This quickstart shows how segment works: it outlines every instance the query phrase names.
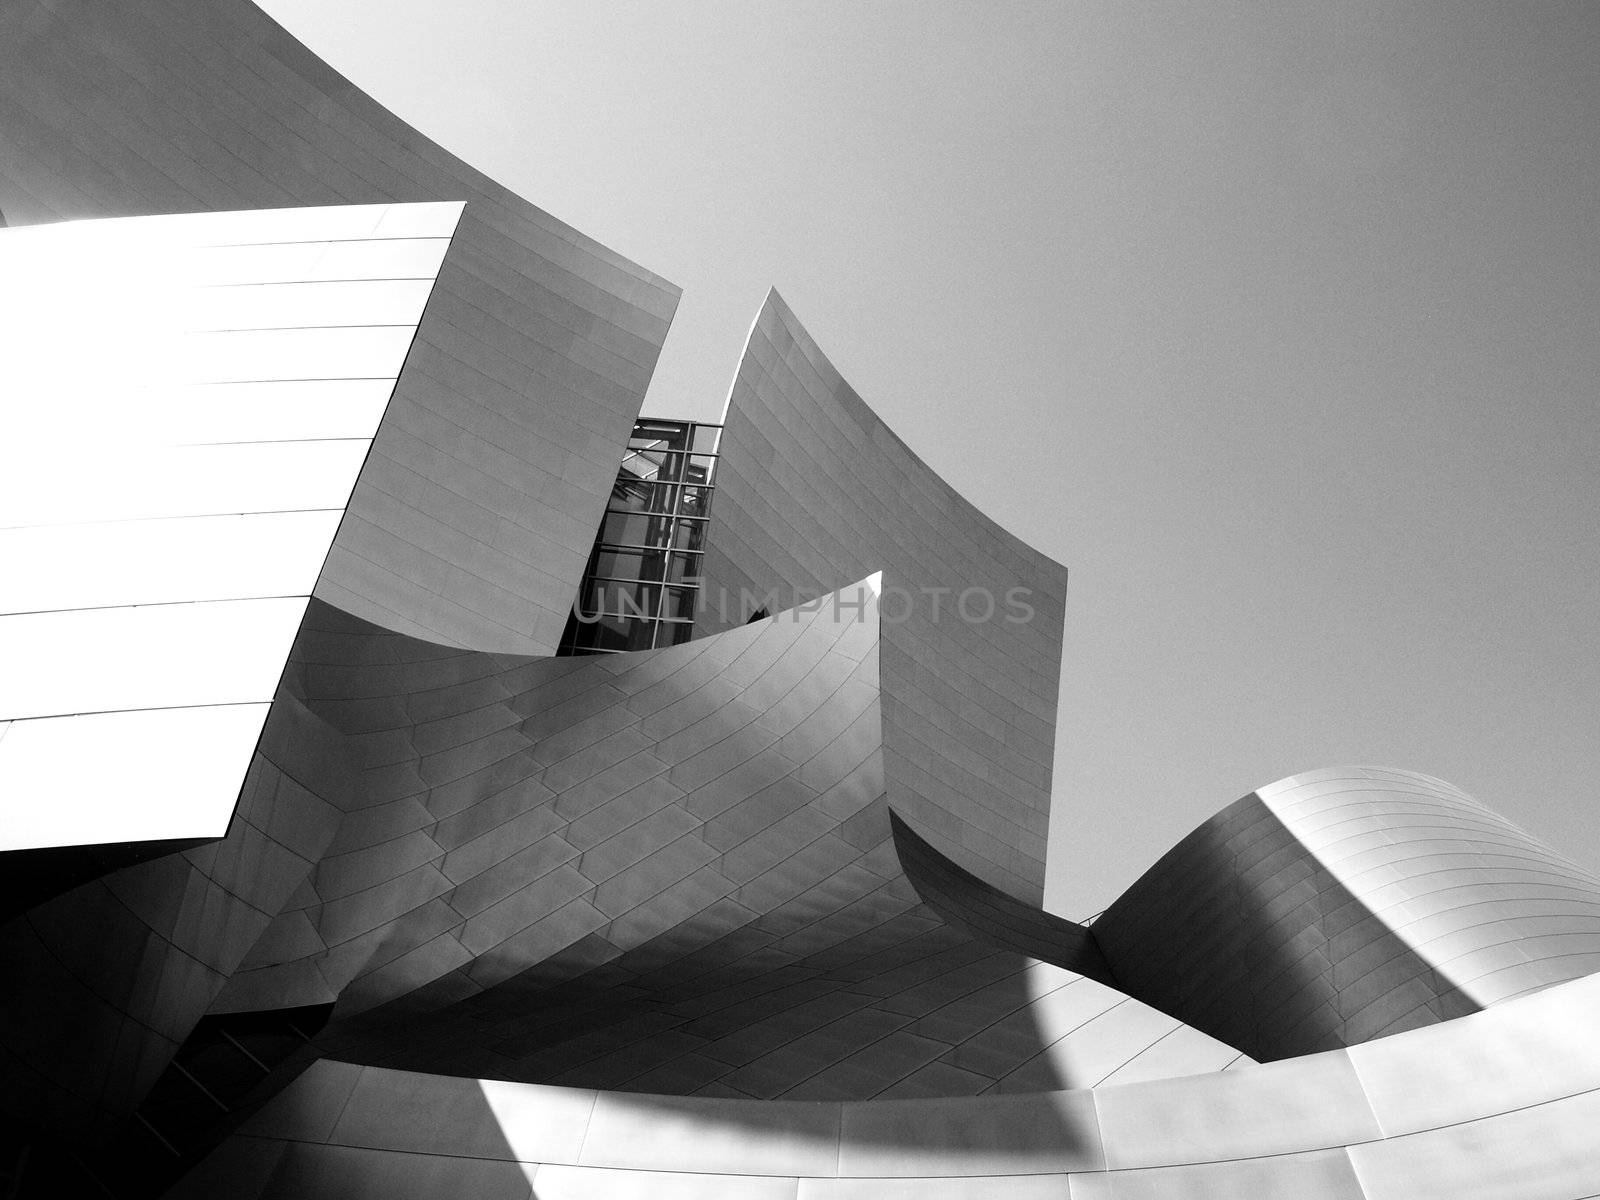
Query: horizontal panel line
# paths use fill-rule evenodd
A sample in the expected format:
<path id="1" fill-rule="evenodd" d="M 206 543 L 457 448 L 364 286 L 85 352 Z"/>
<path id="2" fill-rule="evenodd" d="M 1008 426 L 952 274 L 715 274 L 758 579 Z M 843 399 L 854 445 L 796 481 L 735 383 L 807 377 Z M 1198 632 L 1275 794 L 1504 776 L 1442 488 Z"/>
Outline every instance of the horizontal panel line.
<path id="1" fill-rule="evenodd" d="M 189 386 L 200 387 L 230 386 L 242 383 L 276 383 L 384 381 L 395 382 L 398 376 L 386 375 L 384 376 L 357 376 L 276 378 L 248 380 L 208 381 L 195 381 Z"/>
<path id="2" fill-rule="evenodd" d="M 450 242 L 453 236 L 449 234 L 389 237 L 327 237 L 274 241 L 218 242 L 203 242 L 189 243 L 194 249 L 205 250 L 229 249 L 260 246 L 279 246 L 406 242 L 415 241 Z"/>
<path id="3" fill-rule="evenodd" d="M 278 332 L 314 330 L 359 329 L 395 329 L 412 328 L 417 322 L 399 322 L 395 323 L 369 323 L 339 324 L 329 323 L 294 326 L 260 326 L 188 331 L 199 336 L 251 332 Z"/>
<path id="4" fill-rule="evenodd" d="M 169 520 L 183 520 L 242 516 L 273 515 L 286 513 L 342 512 L 346 509 L 342 506 L 290 509 L 253 510 L 182 513 L 169 513 L 143 517 L 91 518 L 75 521 L 46 522 L 22 525 L 0 526 L 0 532 L 17 529 L 61 528 L 95 524 L 117 524 Z"/>
<path id="5" fill-rule="evenodd" d="M 263 700 L 247 700 L 178 705 L 135 706 L 122 708 L 0 717 L 2 723 L 62 719 L 81 716 L 102 715 L 125 712 L 183 711 L 214 708 L 260 706 L 270 705 L 274 701 L 270 698 Z"/>
<path id="6" fill-rule="evenodd" d="M 329 442 L 371 442 L 373 437 L 308 437 L 304 438 L 274 438 L 235 440 L 227 441 L 174 443 L 174 445 L 187 447 L 202 446 L 259 445 Z"/>
<path id="7" fill-rule="evenodd" d="M 319 286 L 350 283 L 387 282 L 435 282 L 435 275 L 417 276 L 342 277 L 334 278 L 312 278 L 281 280 L 252 280 L 222 283 L 196 284 L 193 290 L 210 290 L 214 289 L 312 285 Z"/>
<path id="8" fill-rule="evenodd" d="M 172 607 L 180 605 L 239 603 L 264 600 L 309 599 L 309 593 L 298 593 L 207 597 L 180 600 L 138 601 L 110 604 L 87 605 L 35 610 L 0 610 L 0 621 L 7 617 L 72 612 L 89 612 L 152 607 Z"/>

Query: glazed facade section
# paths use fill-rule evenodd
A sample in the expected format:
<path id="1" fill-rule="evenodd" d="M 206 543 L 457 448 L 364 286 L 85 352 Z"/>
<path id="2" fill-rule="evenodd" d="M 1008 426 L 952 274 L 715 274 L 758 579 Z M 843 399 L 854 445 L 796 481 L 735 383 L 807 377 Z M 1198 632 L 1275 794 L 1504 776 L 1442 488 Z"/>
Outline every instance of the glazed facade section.
<path id="1" fill-rule="evenodd" d="M 559 653 L 564 655 L 638 650 L 681 644 L 692 637 L 715 481 L 720 426 L 651 418 L 635 423 Z"/>
<path id="2" fill-rule="evenodd" d="M 430 640 L 488 650 L 552 654 L 557 645 L 626 441 L 679 296 L 676 288 L 521 200 L 432 143 L 366 97 L 245 0 L 162 0 L 156 3 L 22 0 L 0 7 L 0 208 L 12 226 L 93 217 L 406 201 L 465 202 L 454 249 L 444 267 L 316 594 L 343 609 Z M 412 278 L 430 277 L 439 263 L 422 240 Z M 286 252 L 263 255 L 287 270 L 297 260 Z"/>
<path id="3" fill-rule="evenodd" d="M 1015 896 L 1041 902 L 1067 571 L 1003 530 L 932 472 L 855 394 L 774 291 L 755 322 L 727 404 L 717 516 L 709 535 L 700 617 L 704 629 L 737 625 L 770 593 L 782 597 L 777 608 L 828 592 L 869 572 L 882 571 L 885 590 L 883 657 L 884 749 L 891 805 L 913 828 L 958 864 Z"/>

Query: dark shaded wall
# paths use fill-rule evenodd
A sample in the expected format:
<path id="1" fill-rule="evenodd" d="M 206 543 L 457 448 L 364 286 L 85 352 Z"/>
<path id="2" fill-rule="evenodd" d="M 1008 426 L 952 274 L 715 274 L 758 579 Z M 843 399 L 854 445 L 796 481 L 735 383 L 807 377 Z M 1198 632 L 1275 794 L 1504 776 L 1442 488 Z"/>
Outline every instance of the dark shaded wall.
<path id="1" fill-rule="evenodd" d="M 876 416 L 838 374 L 777 294 L 770 294 L 755 323 L 730 396 L 702 593 L 701 628 L 732 627 L 748 617 L 740 593 L 780 592 L 779 608 L 881 569 L 885 590 L 882 677 L 885 767 L 892 807 L 919 833 L 966 870 L 1035 905 L 1042 895 L 1067 570 L 1006 532 L 951 489 Z M 1014 588 L 1025 589 L 1031 619 L 1011 621 L 1006 596 Z M 966 614 L 989 619 L 966 619 L 957 607 L 967 589 Z"/>
<path id="2" fill-rule="evenodd" d="M 100 1137 L 135 1107 L 278 911 L 311 875 L 348 805 L 355 774 L 342 737 L 282 691 L 271 711 L 225 838 L 106 874 L 30 909 L 0 926 L 0 953 L 8 982 L 0 991 L 0 1104 L 11 1121 Z"/>
<path id="3" fill-rule="evenodd" d="M 678 289 L 523 201 L 406 126 L 324 64 L 246 0 L 11 0 L 0 8 L 0 205 L 14 225 L 73 218 L 412 200 L 466 200 L 465 213 L 316 594 L 360 616 L 437 642 L 527 653 L 554 653 L 625 444 L 678 299 Z"/>

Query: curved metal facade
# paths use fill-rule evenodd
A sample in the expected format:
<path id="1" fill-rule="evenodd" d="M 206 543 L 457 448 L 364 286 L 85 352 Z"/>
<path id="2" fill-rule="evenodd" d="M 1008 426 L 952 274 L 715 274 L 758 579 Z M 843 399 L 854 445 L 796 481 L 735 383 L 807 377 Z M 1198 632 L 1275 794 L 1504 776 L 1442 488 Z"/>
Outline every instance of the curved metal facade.
<path id="1" fill-rule="evenodd" d="M 100 221 L 8 230 L 0 235 L 0 322 L 9 337 L 3 367 L 9 456 L 0 486 L 0 782 L 4 795 L 0 850 L 222 836 L 292 643 L 415 332 L 461 211 L 459 204 L 336 207 Z M 277 284 L 285 260 L 313 279 Z"/>
<path id="2" fill-rule="evenodd" d="M 320 1063 L 228 1142 L 172 1195 L 198 1198 L 226 1190 L 267 1200 L 458 1194 L 549 1200 L 597 1196 L 793 1197 L 834 1200 L 889 1196 L 956 1198 L 1112 1197 L 1116 1200 L 1171 1200 L 1178 1197 L 1294 1197 L 1298 1200 L 1448 1200 L 1466 1197 L 1573 1199 L 1600 1192 L 1600 1164 L 1592 1134 L 1600 1111 L 1600 1057 L 1590 1032 L 1600 979 L 1591 975 L 1446 1024 L 1287 1062 L 1181 1079 L 1016 1096 L 806 1104 L 676 1099 L 409 1074 L 335 1063 Z"/>
<path id="3" fill-rule="evenodd" d="M 307 885 L 279 915 L 212 1007 L 221 1012 L 334 1003 L 332 1022 L 316 1040 L 327 1053 L 350 1060 L 534 1081 L 685 1094 L 809 1098 L 965 1094 L 1224 1067 L 1239 1054 L 1110 989 L 1037 961 L 1039 947 L 978 941 L 920 904 L 892 840 L 880 738 L 879 628 L 875 582 L 865 581 L 820 603 L 671 649 L 586 659 L 527 659 L 454 651 L 381 630 L 322 605 L 296 647 L 290 680 L 312 712 L 346 734 L 348 756 L 360 768 L 349 810 Z"/>
<path id="4" fill-rule="evenodd" d="M 709 534 L 700 620 L 706 628 L 739 624 L 750 616 L 760 596 L 777 593 L 780 608 L 881 570 L 886 592 L 882 660 L 884 749 L 891 804 L 915 830 L 965 869 L 1022 899 L 1041 902 L 1066 582 L 1066 569 L 1018 540 L 968 503 L 916 456 L 849 387 L 775 292 L 769 295 L 752 329 L 725 412 L 716 517 Z"/>
<path id="5" fill-rule="evenodd" d="M 167 1084 L 203 1066 L 206 1028 L 261 1069 L 244 1121 L 172 1194 L 245 1197 L 956 1196 L 1584 1197 L 1600 1194 L 1600 1058 L 1590 1031 L 1599 992 L 1600 882 L 1438 779 L 1369 767 L 1313 772 L 1258 790 L 1197 829 L 1091 925 L 1039 911 L 1066 573 L 956 496 L 845 384 L 775 293 L 761 309 L 729 400 L 701 598 L 702 640 L 645 653 L 553 658 L 677 291 L 495 186 L 379 109 L 242 0 L 21 0 L 0 9 L 0 205 L 13 223 L 137 213 L 120 311 L 7 295 L 6 323 L 101 350 L 67 366 L 104 423 L 76 421 L 99 457 L 6 477 L 0 547 L 18 570 L 1 586 L 0 779 L 13 837 L 0 931 L 0 1142 L 28 1140 L 120 1187 L 120 1152 Z M 45 403 L 66 376 L 30 337 L 5 363 L 9 426 L 65 455 L 78 410 Z M 108 789 L 110 775 L 205 807 L 126 805 L 89 832 L 123 849 L 85 848 L 50 809 Z M 231 743 L 195 725 L 158 735 L 148 715 L 248 708 L 252 735 Z M 297 1032 L 276 1073 L 229 1033 L 257 1018 Z M 114 249 L 117 233 L 77 226 L 0 234 L 0 249 L 79 242 Z M 14 1195 L 69 1193 L 26 1163 L 8 1180 Z M 186 1152 L 224 1135 L 179 1103 Z M 151 408 L 117 404 L 141 363 Z M 29 286 L 72 295 L 57 258 Z M 115 512 L 84 499 L 92 480 L 113 484 Z M 51 559 L 104 565 L 69 585 Z M 282 620 L 227 623 L 268 600 Z M 183 436 L 150 456 L 151 424 Z M 326 1026 L 307 1034 L 294 1015 L 325 1010 Z"/>
<path id="6" fill-rule="evenodd" d="M 1530 991 L 1578 978 L 1600 967 L 1600 881 L 1444 781 L 1411 772 L 1372 768 L 1338 768 L 1297 775 L 1248 795 L 1193 831 L 1095 922 L 1093 934 L 1124 988 L 1263 1060 L 1358 1043 L 1459 1016 Z"/>
<path id="7" fill-rule="evenodd" d="M 12 226 L 90 217 L 402 201 L 465 201 L 458 233 L 316 594 L 348 611 L 437 642 L 524 653 L 554 653 L 625 443 L 678 299 L 678 289 L 530 205 L 415 132 L 339 76 L 246 0 L 20 1 L 0 6 L 0 206 Z M 297 279 L 295 258 L 280 252 L 262 256 Z"/>
<path id="8" fill-rule="evenodd" d="M 333 836 L 353 781 L 337 735 L 282 692 L 274 701 L 235 807 L 226 837 L 108 872 L 41 902 L 0 926 L 0 953 L 12 980 L 0 993 L 0 1102 L 12 1127 L 53 1129 L 91 1146 L 107 1140 L 138 1105 L 262 933 L 305 880 Z"/>
<path id="9" fill-rule="evenodd" d="M 7 1113 L 51 1126 L 89 1128 L 131 1109 L 309 868 L 333 829 L 333 809 L 321 798 L 347 783 L 337 764 L 321 762 L 331 734 L 276 690 L 288 654 L 460 214 L 459 204 L 338 207 L 99 221 L 0 233 L 0 277 L 7 287 L 6 423 L 16 449 L 0 489 L 0 834 L 12 920 L 0 927 L 0 957 L 13 981 L 0 998 L 0 1071 Z M 268 259 L 316 265 L 315 278 L 279 286 Z"/>

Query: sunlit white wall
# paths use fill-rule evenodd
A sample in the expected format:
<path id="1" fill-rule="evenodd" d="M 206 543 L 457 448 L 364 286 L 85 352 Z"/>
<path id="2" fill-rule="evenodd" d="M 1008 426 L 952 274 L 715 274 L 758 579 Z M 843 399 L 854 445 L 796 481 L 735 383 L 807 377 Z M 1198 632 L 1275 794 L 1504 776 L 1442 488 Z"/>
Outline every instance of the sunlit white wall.
<path id="1" fill-rule="evenodd" d="M 79 222 L 0 231 L 0 657 L 0 849 L 222 835 L 297 629 L 461 214 L 459 202 L 269 210 Z"/>

